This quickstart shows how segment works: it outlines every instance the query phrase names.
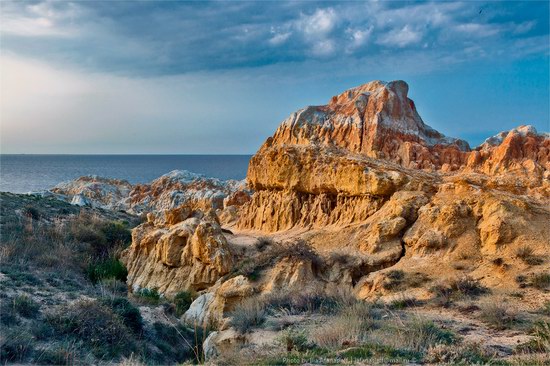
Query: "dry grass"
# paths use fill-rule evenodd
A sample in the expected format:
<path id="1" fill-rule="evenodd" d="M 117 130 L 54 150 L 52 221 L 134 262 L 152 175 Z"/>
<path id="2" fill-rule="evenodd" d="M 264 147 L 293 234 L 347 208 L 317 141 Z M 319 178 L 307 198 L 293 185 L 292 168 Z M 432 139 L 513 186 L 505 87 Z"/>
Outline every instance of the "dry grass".
<path id="1" fill-rule="evenodd" d="M 480 282 L 468 276 L 463 276 L 451 279 L 445 283 L 442 283 L 432 287 L 430 290 L 434 295 L 433 302 L 437 305 L 447 307 L 451 305 L 455 301 L 479 296 L 490 292 L 487 288 L 480 284 Z"/>
<path id="2" fill-rule="evenodd" d="M 498 330 L 502 330 L 511 328 L 514 324 L 518 322 L 518 316 L 515 310 L 511 308 L 505 303 L 501 301 L 495 299 L 494 301 L 486 303 L 481 305 L 480 310 L 479 318 L 484 322 L 493 328 Z"/>
<path id="3" fill-rule="evenodd" d="M 231 312 L 231 325 L 237 330 L 242 333 L 248 332 L 253 328 L 260 326 L 266 320 L 266 304 L 262 301 L 256 298 L 252 298 L 244 301 Z"/>
<path id="4" fill-rule="evenodd" d="M 525 263 L 529 265 L 538 265 L 543 264 L 544 260 L 542 256 L 536 254 L 535 250 L 531 247 L 527 245 L 526 245 L 519 247 L 516 252 L 516 256 L 520 259 Z"/>
<path id="5" fill-rule="evenodd" d="M 314 343 L 323 348 L 332 349 L 338 349 L 342 347 L 357 345 L 366 340 L 369 332 L 376 327 L 376 321 L 382 317 L 381 312 L 371 304 L 363 301 L 359 301 L 352 305 L 342 308 L 340 313 L 323 325 L 313 330 L 311 334 L 311 338 Z"/>

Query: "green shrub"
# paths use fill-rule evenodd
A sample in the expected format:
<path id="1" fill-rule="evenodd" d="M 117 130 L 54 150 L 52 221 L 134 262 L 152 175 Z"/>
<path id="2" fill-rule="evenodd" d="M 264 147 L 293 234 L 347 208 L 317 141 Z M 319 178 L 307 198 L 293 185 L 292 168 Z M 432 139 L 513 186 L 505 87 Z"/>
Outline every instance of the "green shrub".
<path id="1" fill-rule="evenodd" d="M 9 362 L 18 362 L 23 363 L 32 352 L 34 340 L 31 334 L 30 334 L 23 328 L 16 327 L 8 329 L 2 329 L 2 336 L 0 339 L 0 362 L 4 363 Z"/>
<path id="2" fill-rule="evenodd" d="M 446 307 L 450 305 L 454 300 L 458 300 L 467 297 L 476 297 L 488 293 L 490 290 L 483 286 L 476 280 L 468 276 L 452 279 L 445 284 L 440 284 L 432 287 L 430 290 L 434 295 L 433 301 L 438 305 Z"/>
<path id="3" fill-rule="evenodd" d="M 428 349 L 425 356 L 424 361 L 431 364 L 466 365 L 480 365 L 489 364 L 496 355 L 490 352 L 477 343 L 464 343 L 466 344 L 454 345 L 438 344 Z"/>
<path id="4" fill-rule="evenodd" d="M 542 352 L 540 353 L 550 352 L 550 323 L 546 321 L 539 321 L 534 324 L 531 334 L 533 336 L 531 340 L 526 343 L 522 344 L 517 347 L 517 350 L 521 352 L 535 353 Z"/>
<path id="5" fill-rule="evenodd" d="M 197 359 L 195 352 L 201 347 L 196 343 L 204 341 L 198 333 L 194 334 L 183 326 L 176 326 L 159 322 L 153 323 L 154 335 L 151 335 L 151 340 L 156 347 L 160 350 L 160 353 L 156 353 L 150 356 L 161 364 L 176 363 L 181 363 L 186 360 Z"/>
<path id="6" fill-rule="evenodd" d="M 281 333 L 278 340 L 285 348 L 287 352 L 291 352 L 295 350 L 299 352 L 303 352 L 314 347 L 314 346 L 309 343 L 308 339 L 304 330 L 298 330 L 290 328 Z"/>
<path id="7" fill-rule="evenodd" d="M 105 237 L 106 241 L 112 244 L 118 244 L 124 246 L 124 247 L 131 243 L 132 238 L 131 236 L 131 232 L 125 223 L 117 221 L 118 222 L 108 222 L 102 225 L 101 230 Z"/>
<path id="8" fill-rule="evenodd" d="M 256 327 L 260 325 L 264 322 L 266 317 L 265 304 L 257 299 L 249 299 L 244 301 L 234 309 L 231 313 L 231 325 L 240 332 L 244 333 L 248 332 L 251 328 Z"/>
<path id="9" fill-rule="evenodd" d="M 22 316 L 26 318 L 36 318 L 40 311 L 40 306 L 34 300 L 29 297 L 25 295 L 19 295 L 13 299 L 13 306 L 16 312 Z"/>
<path id="10" fill-rule="evenodd" d="M 39 210 L 36 208 L 30 205 L 26 205 L 23 209 L 22 213 L 23 213 L 24 216 L 31 218 L 35 220 L 39 220 L 41 217 L 42 216 Z"/>
<path id="11" fill-rule="evenodd" d="M 133 305 L 125 298 L 117 297 L 119 298 L 107 299 L 103 300 L 104 304 L 112 309 L 112 311 L 120 317 L 125 325 L 136 334 L 140 334 L 143 329 L 143 320 L 140 312 L 138 308 Z"/>
<path id="12" fill-rule="evenodd" d="M 128 274 L 126 267 L 117 259 L 112 257 L 105 260 L 95 263 L 90 264 L 86 272 L 89 278 L 94 284 L 98 282 L 103 279 L 113 278 L 125 282 Z"/>
<path id="13" fill-rule="evenodd" d="M 107 357 L 112 358 L 130 355 L 136 348 L 129 330 L 118 315 L 109 308 L 96 301 L 88 300 L 80 300 L 70 305 L 62 307 L 55 312 L 47 315 L 46 320 L 55 330 L 56 334 L 75 339 L 91 350 L 94 355 L 99 358 Z"/>
<path id="14" fill-rule="evenodd" d="M 175 306 L 175 310 L 176 314 L 178 317 L 182 315 L 188 310 L 190 306 L 193 301 L 193 294 L 189 291 L 182 291 L 177 294 L 174 298 L 173 302 Z"/>
<path id="15" fill-rule="evenodd" d="M 34 358 L 34 362 L 41 365 L 70 365 L 75 364 L 75 358 L 78 356 L 76 351 L 70 347 L 60 346 L 55 346 L 37 351 L 37 354 Z"/>
<path id="16" fill-rule="evenodd" d="M 161 297 L 158 291 L 155 289 L 141 288 L 136 294 L 137 296 L 146 301 L 152 303 L 158 303 Z"/>

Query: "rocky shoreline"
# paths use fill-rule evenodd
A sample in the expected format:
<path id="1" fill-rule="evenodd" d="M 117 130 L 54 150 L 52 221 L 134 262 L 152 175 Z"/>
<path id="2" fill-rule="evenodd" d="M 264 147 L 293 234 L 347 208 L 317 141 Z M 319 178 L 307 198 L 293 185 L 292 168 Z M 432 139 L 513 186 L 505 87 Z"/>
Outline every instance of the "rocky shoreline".
<path id="1" fill-rule="evenodd" d="M 130 292 L 155 291 L 169 299 L 184 291 L 196 295 L 188 310 L 181 317 L 185 323 L 216 328 L 205 341 L 205 353 L 214 364 L 229 354 L 246 350 L 261 358 L 260 351 L 277 347 L 274 339 L 284 330 L 264 330 L 258 323 L 245 332 L 235 325 L 235 313 L 252 301 L 258 303 L 283 295 L 305 293 L 388 304 L 400 301 L 433 320 L 438 312 L 466 339 L 491 350 L 498 357 L 511 357 L 517 348 L 512 339 L 523 344 L 535 339 L 528 330 L 504 329 L 493 333 L 479 322 L 479 295 L 500 302 L 548 325 L 548 316 L 536 312 L 549 304 L 550 202 L 550 136 L 526 125 L 491 137 L 473 150 L 465 141 L 445 136 L 424 123 L 408 95 L 408 85 L 402 81 L 374 81 L 335 95 L 327 105 L 308 107 L 291 114 L 251 159 L 246 181 L 223 181 L 177 170 L 148 183 L 133 186 L 124 181 L 90 176 L 57 185 L 48 194 L 72 204 L 123 212 L 142 217 L 143 222 L 133 229 L 131 245 L 119 254 L 128 271 L 127 284 Z M 363 346 L 360 340 L 341 339 L 340 348 Z M 434 307 L 434 301 L 445 301 L 441 308 Z M 464 286 L 475 288 L 471 294 Z"/>

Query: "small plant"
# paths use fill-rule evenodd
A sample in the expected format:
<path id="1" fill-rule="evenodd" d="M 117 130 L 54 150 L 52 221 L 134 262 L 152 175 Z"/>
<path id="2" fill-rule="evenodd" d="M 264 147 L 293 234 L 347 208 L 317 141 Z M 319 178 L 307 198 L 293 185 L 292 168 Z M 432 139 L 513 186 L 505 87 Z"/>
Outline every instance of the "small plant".
<path id="1" fill-rule="evenodd" d="M 136 294 L 140 300 L 143 300 L 148 303 L 156 304 L 160 301 L 161 296 L 157 290 L 155 289 L 154 289 L 143 288 L 136 292 Z"/>
<path id="2" fill-rule="evenodd" d="M 112 278 L 125 282 L 127 278 L 128 273 L 126 268 L 117 258 L 111 257 L 107 259 L 96 263 L 90 264 L 86 272 L 89 278 L 94 284 L 99 282 L 100 280 Z"/>
<path id="3" fill-rule="evenodd" d="M 189 308 L 194 298 L 193 294 L 189 291 L 182 291 L 177 294 L 174 298 L 173 302 L 175 306 L 175 312 L 178 317 L 184 314 Z"/>
<path id="4" fill-rule="evenodd" d="M 535 254 L 535 250 L 531 247 L 526 245 L 519 247 L 516 252 L 516 256 L 521 259 L 524 263 L 531 265 L 539 265 L 543 263 L 544 262 L 543 258 L 540 257 Z"/>
<path id="5" fill-rule="evenodd" d="M 423 302 L 413 297 L 402 297 L 392 301 L 388 306 L 392 309 L 402 309 L 410 307 L 414 307 L 419 306 L 423 304 Z"/>
<path id="6" fill-rule="evenodd" d="M 239 305 L 235 308 L 231 314 L 231 325 L 240 332 L 244 333 L 248 332 L 251 328 L 256 327 L 262 324 L 265 320 L 266 316 L 265 305 L 257 299 L 249 299 L 244 301 Z"/>
<path id="7" fill-rule="evenodd" d="M 454 343 L 456 340 L 456 336 L 453 332 L 441 328 L 431 321 L 417 319 L 407 324 L 405 328 L 401 328 L 398 332 L 400 335 L 402 340 L 407 344 L 409 349 L 422 352 L 433 346 L 440 344 L 444 344 L 448 345 Z"/>
<path id="8" fill-rule="evenodd" d="M 13 299 L 13 304 L 14 310 L 22 316 L 26 318 L 36 318 L 40 311 L 40 306 L 34 300 L 29 297 L 25 295 L 19 295 Z"/>
<path id="9" fill-rule="evenodd" d="M 2 336 L 0 339 L 0 361 L 4 364 L 8 362 L 16 362 L 23 363 L 32 352 L 33 350 L 33 343 L 34 341 L 32 335 L 28 333 L 25 329 L 16 327 L 5 330 L 2 331 Z"/>
<path id="10" fill-rule="evenodd" d="M 274 243 L 272 239 L 268 237 L 259 237 L 257 242 L 255 245 L 256 248 L 260 253 L 269 247 L 274 245 Z"/>
<path id="11" fill-rule="evenodd" d="M 34 220 L 38 220 L 41 218 L 41 214 L 39 210 L 36 208 L 30 205 L 28 205 L 23 208 L 23 215 Z"/>
<path id="12" fill-rule="evenodd" d="M 550 288 L 550 273 L 546 272 L 541 272 L 536 274 L 532 275 L 530 283 L 531 285 L 532 286 L 540 290 L 545 290 L 549 288 Z"/>
<path id="13" fill-rule="evenodd" d="M 62 307 L 51 313 L 46 316 L 46 321 L 51 325 L 58 335 L 63 335 L 70 338 L 74 338 L 90 349 L 97 358 L 126 356 L 136 349 L 128 328 L 126 327 L 121 318 L 108 307 L 98 302 L 90 300 L 80 300 L 70 305 Z"/>
<path id="14" fill-rule="evenodd" d="M 104 304 L 112 309 L 112 311 L 120 317 L 125 325 L 136 334 L 141 334 L 143 327 L 143 320 L 140 312 L 138 308 L 133 305 L 125 298 L 118 297 L 120 298 L 106 299 L 103 302 Z"/>
<path id="15" fill-rule="evenodd" d="M 491 353 L 487 350 L 477 343 L 463 343 L 465 344 L 453 345 L 439 344 L 429 348 L 426 353 L 424 361 L 431 364 L 460 365 L 480 365 L 488 364 L 495 356 L 495 354 Z"/>
<path id="16" fill-rule="evenodd" d="M 546 321 L 539 321 L 534 324 L 531 334 L 532 333 L 533 338 L 529 342 L 522 344 L 518 346 L 517 350 L 521 352 L 527 352 L 531 353 L 540 352 L 550 352 L 550 323 Z"/>
<path id="17" fill-rule="evenodd" d="M 284 346 L 287 352 L 291 352 L 295 350 L 299 352 L 303 352 L 313 347 L 309 343 L 305 331 L 289 328 L 283 332 L 279 337 L 278 341 Z"/>
<path id="18" fill-rule="evenodd" d="M 492 302 L 483 305 L 479 316 L 481 320 L 498 330 L 502 330 L 510 328 L 514 323 L 518 321 L 517 314 L 513 311 L 507 306 L 499 302 Z"/>
<path id="19" fill-rule="evenodd" d="M 433 300 L 437 305 L 447 307 L 451 305 L 454 300 L 460 299 L 466 297 L 476 297 L 489 292 L 487 288 L 483 286 L 476 280 L 468 276 L 451 279 L 447 284 L 440 284 L 432 287 L 430 291 L 435 295 Z"/>

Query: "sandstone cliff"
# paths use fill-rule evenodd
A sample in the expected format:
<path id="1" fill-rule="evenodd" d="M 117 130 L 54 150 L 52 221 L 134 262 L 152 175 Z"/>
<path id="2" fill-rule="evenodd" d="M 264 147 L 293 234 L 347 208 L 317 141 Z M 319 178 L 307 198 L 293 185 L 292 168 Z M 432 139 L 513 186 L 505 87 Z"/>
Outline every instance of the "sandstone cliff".
<path id="1" fill-rule="evenodd" d="M 189 184 L 177 174 L 167 175 L 149 185 L 135 187 L 126 202 L 139 211 L 142 206 L 152 211 L 149 221 L 134 230 L 133 242 L 124 257 L 130 272 L 128 281 L 134 288 L 153 287 L 169 296 L 181 290 L 198 289 L 201 293 L 185 316 L 187 320 L 224 323 L 224 317 L 245 298 L 287 291 L 330 291 L 335 289 L 351 291 L 359 298 L 376 297 L 388 294 L 385 284 L 392 270 L 414 271 L 417 277 L 428 283 L 467 274 L 481 280 L 488 287 L 517 287 L 514 278 L 547 269 L 550 231 L 550 136 L 527 126 L 501 133 L 473 150 L 462 140 L 447 137 L 431 128 L 422 121 L 403 81 L 386 83 L 375 81 L 334 96 L 326 106 L 309 107 L 292 114 L 262 146 L 250 161 L 247 182 L 251 195 L 239 184 L 220 187 L 217 183 L 195 180 Z M 529 264 L 515 254 L 524 246 L 546 258 L 536 265 Z M 233 233 L 222 231 L 218 217 Z M 421 296 L 429 296 L 427 290 L 417 289 Z"/>

